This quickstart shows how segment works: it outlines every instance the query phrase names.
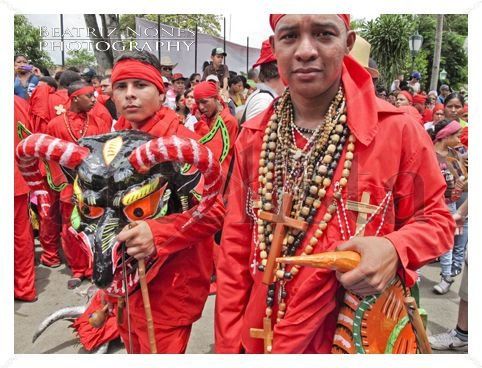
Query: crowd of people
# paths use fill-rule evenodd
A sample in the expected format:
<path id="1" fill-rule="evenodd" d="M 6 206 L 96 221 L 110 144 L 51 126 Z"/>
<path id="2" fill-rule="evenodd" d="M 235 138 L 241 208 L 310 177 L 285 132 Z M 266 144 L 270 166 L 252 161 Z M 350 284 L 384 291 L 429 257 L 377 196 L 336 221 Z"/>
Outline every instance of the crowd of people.
<path id="1" fill-rule="evenodd" d="M 468 106 L 464 90 L 456 92 L 443 83 L 438 91 L 423 91 L 420 72 L 413 72 L 406 83 L 402 74 L 386 89 L 374 85 L 372 63 L 369 69 L 347 54 L 356 40 L 347 15 L 273 15 L 269 18 L 274 34 L 262 44 L 260 56 L 246 77 L 228 69 L 225 49 L 214 48 L 202 72 L 185 77 L 167 55 L 159 59 L 147 52 L 126 52 L 118 58 L 112 69 L 99 74 L 93 69 L 58 69 L 52 75 L 29 64 L 27 55 L 15 55 L 15 143 L 31 133 L 43 133 L 74 144 L 85 137 L 121 130 L 138 130 L 159 137 L 175 135 L 204 141 L 222 165 L 223 191 L 204 222 L 188 234 L 173 235 L 189 214 L 178 217 L 166 227 L 153 220 L 138 221 L 139 226 L 121 231 L 117 238 L 126 243 L 128 254 L 136 258 L 167 256 L 171 262 L 165 262 L 150 284 L 158 352 L 184 353 L 193 323 L 199 318 L 208 294 L 216 292 L 216 351 L 220 353 L 263 352 L 263 342 L 250 337 L 249 330 L 267 318 L 273 322 L 274 340 L 269 352 L 321 353 L 330 351 L 336 320 L 336 294 L 340 286 L 364 296 L 382 291 L 395 274 L 403 269 L 408 287 L 417 282 L 417 270 L 430 261 L 440 260 L 441 280 L 433 289 L 439 295 L 447 294 L 456 276 L 464 274 L 460 295 L 462 315 L 467 314 L 467 260 Z M 92 261 L 70 229 L 76 210 L 72 182 L 58 164 L 44 163 L 41 168 L 52 204 L 47 215 L 38 217 L 37 234 L 42 251 L 40 264 L 54 269 L 62 264 L 61 249 L 71 274 L 66 288 L 73 289 L 92 277 Z M 273 282 L 267 287 L 260 280 L 267 267 L 274 226 L 259 216 L 259 211 L 272 211 L 281 207 L 281 196 L 289 191 L 293 196 L 292 214 L 309 224 L 306 233 L 288 229 L 282 255 L 308 254 L 329 250 L 354 250 L 362 255 L 362 263 L 355 269 L 342 275 L 313 269 L 279 266 Z M 35 283 L 34 235 L 30 217 L 37 200 L 15 167 L 15 299 L 31 303 L 38 299 Z M 336 208 L 325 199 L 359 194 L 370 189 L 375 199 L 386 197 L 398 203 L 366 227 L 366 237 L 345 238 L 357 217 L 345 218 L 346 228 L 335 224 Z M 123 324 L 117 327 L 130 353 L 149 352 L 144 320 L 137 317 L 128 332 Z M 456 329 L 430 338 L 433 348 L 468 348 L 467 324 L 460 321 Z M 133 317 L 143 312 L 140 297 L 129 300 Z M 186 272 L 181 281 L 175 279 L 180 267 Z M 197 259 L 198 268 L 192 268 L 189 259 Z M 416 175 L 417 179 L 399 174 L 403 171 Z M 117 304 L 106 296 L 102 302 Z M 427 221 L 416 221 L 422 214 Z M 414 199 L 413 192 L 423 193 Z"/>

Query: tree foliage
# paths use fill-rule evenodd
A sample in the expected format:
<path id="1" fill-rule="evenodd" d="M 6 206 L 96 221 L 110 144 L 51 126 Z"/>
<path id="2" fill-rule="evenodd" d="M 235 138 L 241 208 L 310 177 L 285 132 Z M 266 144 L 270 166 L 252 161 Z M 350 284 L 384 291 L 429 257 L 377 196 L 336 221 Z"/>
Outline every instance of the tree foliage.
<path id="1" fill-rule="evenodd" d="M 222 16 L 211 14 L 160 14 L 160 23 L 179 28 L 184 29 L 194 30 L 197 22 L 199 32 L 215 36 L 220 36 Z M 120 16 L 120 28 L 126 38 L 130 38 L 127 32 L 128 28 L 135 30 L 135 18 L 138 17 L 144 18 L 151 21 L 157 22 L 158 14 L 125 14 Z"/>
<path id="2" fill-rule="evenodd" d="M 94 55 L 86 49 L 82 49 L 78 50 L 72 50 L 67 53 L 68 57 L 65 63 L 67 67 L 74 66 L 81 70 L 84 68 L 91 66 L 96 66 L 96 59 Z"/>
<path id="3" fill-rule="evenodd" d="M 33 26 L 24 15 L 14 15 L 14 50 L 15 54 L 25 54 L 34 66 L 45 68 L 50 68 L 54 66 L 54 64 L 48 53 L 40 48 L 40 44 L 43 39 L 38 29 Z"/>
<path id="4" fill-rule="evenodd" d="M 357 26 L 360 30 L 360 34 L 372 44 L 371 56 L 377 61 L 381 75 L 380 82 L 387 87 L 397 74 L 409 75 L 412 70 L 411 66 L 412 62 L 408 42 L 410 36 L 417 30 L 424 38 L 421 50 L 414 59 L 414 69 L 420 72 L 422 76 L 421 85 L 425 90 L 429 87 L 435 46 L 436 15 L 382 15 L 374 20 L 357 22 Z M 447 70 L 447 78 L 445 82 L 456 88 L 467 83 L 468 77 L 468 62 L 466 53 L 463 46 L 468 33 L 468 16 L 461 14 L 445 15 L 440 68 Z"/>

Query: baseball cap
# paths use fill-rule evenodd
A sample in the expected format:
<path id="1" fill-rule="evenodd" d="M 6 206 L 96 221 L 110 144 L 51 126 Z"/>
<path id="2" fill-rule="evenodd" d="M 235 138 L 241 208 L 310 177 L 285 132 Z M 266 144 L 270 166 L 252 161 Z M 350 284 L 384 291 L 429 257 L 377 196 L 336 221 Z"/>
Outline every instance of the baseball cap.
<path id="1" fill-rule="evenodd" d="M 174 81 L 182 79 L 182 80 L 186 80 L 187 78 L 184 77 L 182 73 L 175 73 L 172 78 L 172 82 L 174 82 Z"/>
<path id="2" fill-rule="evenodd" d="M 214 48 L 211 53 L 211 56 L 218 55 L 220 55 L 227 56 L 227 55 L 224 49 L 220 47 L 216 48 Z"/>
<path id="3" fill-rule="evenodd" d="M 216 75 L 212 74 L 210 76 L 209 74 L 206 78 L 206 81 L 210 81 L 219 82 L 219 78 Z"/>
<path id="4" fill-rule="evenodd" d="M 168 79 L 164 76 L 162 76 L 163 83 L 166 84 L 171 85 L 172 83 L 168 80 L 170 79 Z"/>
<path id="5" fill-rule="evenodd" d="M 268 38 L 268 40 L 263 41 L 260 53 L 260 55 L 257 61 L 253 64 L 253 68 L 263 64 L 266 64 L 277 61 L 276 58 L 273 53 Z"/>
<path id="6" fill-rule="evenodd" d="M 411 78 L 417 78 L 415 79 L 419 80 L 421 79 L 421 75 L 420 73 L 415 71 L 415 73 L 414 71 L 411 75 Z"/>

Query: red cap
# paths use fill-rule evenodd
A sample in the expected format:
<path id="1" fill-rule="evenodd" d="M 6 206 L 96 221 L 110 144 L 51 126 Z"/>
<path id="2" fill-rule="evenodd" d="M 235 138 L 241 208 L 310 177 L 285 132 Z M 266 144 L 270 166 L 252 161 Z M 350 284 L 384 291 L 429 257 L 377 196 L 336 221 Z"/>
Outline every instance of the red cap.
<path id="1" fill-rule="evenodd" d="M 184 77 L 182 73 L 175 73 L 174 75 L 173 73 L 172 82 L 173 82 L 180 79 L 185 79 L 183 80 L 188 79 Z"/>
<path id="2" fill-rule="evenodd" d="M 411 94 L 407 91 L 405 90 L 403 90 L 398 93 L 401 94 L 402 94 L 409 100 L 410 104 L 413 104 L 413 98 L 412 94 Z"/>
<path id="3" fill-rule="evenodd" d="M 266 41 L 263 41 L 261 50 L 260 55 L 258 59 L 254 65 L 253 63 L 253 68 L 263 64 L 267 64 L 272 62 L 276 62 L 277 60 L 275 56 L 272 51 L 269 40 L 264 40 Z"/>
<path id="4" fill-rule="evenodd" d="M 433 115 L 434 114 L 438 111 L 440 110 L 444 111 L 444 106 L 445 105 L 439 103 L 435 104 L 435 105 L 432 111 L 433 111 Z"/>
<path id="5" fill-rule="evenodd" d="M 287 14 L 270 14 L 270 24 L 273 31 L 275 30 L 276 25 L 282 17 L 286 15 Z M 350 29 L 350 15 L 348 14 L 337 14 L 337 16 L 341 18 L 343 21 L 345 25 L 346 29 Z"/>
<path id="6" fill-rule="evenodd" d="M 413 104 L 425 104 L 427 96 L 422 94 L 415 94 L 413 97 Z"/>

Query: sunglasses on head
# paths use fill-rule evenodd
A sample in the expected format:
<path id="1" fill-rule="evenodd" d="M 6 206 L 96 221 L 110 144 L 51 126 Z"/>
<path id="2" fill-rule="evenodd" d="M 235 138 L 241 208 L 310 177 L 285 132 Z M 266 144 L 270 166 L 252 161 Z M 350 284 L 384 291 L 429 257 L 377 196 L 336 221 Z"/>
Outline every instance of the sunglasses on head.
<path id="1" fill-rule="evenodd" d="M 160 68 L 165 71 L 172 71 L 173 69 L 173 67 L 163 66 Z"/>

